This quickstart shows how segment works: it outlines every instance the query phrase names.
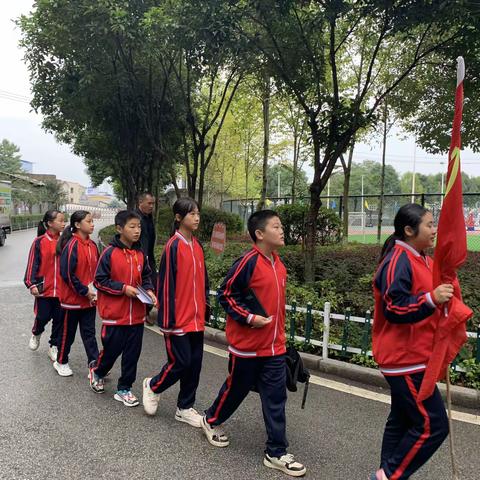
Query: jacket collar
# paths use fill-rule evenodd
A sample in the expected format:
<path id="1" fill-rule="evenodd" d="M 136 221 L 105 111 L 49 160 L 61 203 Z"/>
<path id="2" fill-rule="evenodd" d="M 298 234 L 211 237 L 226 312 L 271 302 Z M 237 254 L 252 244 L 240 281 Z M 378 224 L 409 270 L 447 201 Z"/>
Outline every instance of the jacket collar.
<path id="1" fill-rule="evenodd" d="M 176 236 L 182 241 L 186 244 L 189 245 L 190 243 L 178 230 L 176 230 L 175 235 Z M 193 244 L 195 240 L 195 238 L 196 237 L 192 236 L 192 242 L 190 242 Z"/>
<path id="2" fill-rule="evenodd" d="M 72 236 L 74 237 L 83 244 L 86 245 L 88 245 L 90 242 L 90 236 L 86 236 L 88 237 L 85 239 L 78 234 L 74 232 Z"/>
<path id="3" fill-rule="evenodd" d="M 253 250 L 257 252 L 265 259 L 270 263 L 274 264 L 276 263 L 278 258 L 279 258 L 277 253 L 274 250 L 272 253 L 272 258 L 267 257 L 257 246 L 255 243 L 252 248 L 253 248 Z"/>
<path id="4" fill-rule="evenodd" d="M 133 244 L 131 248 L 130 248 L 123 243 L 120 239 L 120 234 L 115 234 L 114 238 L 113 239 L 109 244 L 113 246 L 119 248 L 123 250 L 135 250 L 139 251 L 141 248 L 140 242 L 138 241 Z"/>

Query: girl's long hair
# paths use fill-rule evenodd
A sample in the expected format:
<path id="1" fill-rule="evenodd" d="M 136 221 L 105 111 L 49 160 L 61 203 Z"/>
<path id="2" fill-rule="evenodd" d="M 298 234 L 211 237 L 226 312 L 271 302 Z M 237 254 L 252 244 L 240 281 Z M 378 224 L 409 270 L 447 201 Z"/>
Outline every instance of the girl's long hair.
<path id="1" fill-rule="evenodd" d="M 189 213 L 195 210 L 195 209 L 199 209 L 198 204 L 194 199 L 187 197 L 183 197 L 178 199 L 177 199 L 173 206 L 172 210 L 173 210 L 174 217 L 178 214 L 182 219 Z M 171 231 L 171 236 L 173 236 L 180 226 L 180 222 L 175 219 L 174 220 Z"/>
<path id="2" fill-rule="evenodd" d="M 402 206 L 397 213 L 394 220 L 394 233 L 388 237 L 383 246 L 379 262 L 381 263 L 388 253 L 392 250 L 395 245 L 396 240 L 400 240 L 404 241 L 406 238 L 405 231 L 405 227 L 410 226 L 416 235 L 418 234 L 419 226 L 421 223 L 424 216 L 429 210 L 420 205 L 414 203 L 410 203 Z"/>
<path id="3" fill-rule="evenodd" d="M 90 212 L 84 210 L 80 210 L 74 212 L 70 217 L 70 223 L 65 228 L 57 243 L 57 247 L 56 249 L 57 255 L 60 255 L 63 249 L 67 243 L 73 235 L 78 229 L 75 225 L 75 223 L 79 223 L 86 218 L 86 216 L 90 214 Z"/>
<path id="4" fill-rule="evenodd" d="M 53 221 L 56 219 L 57 215 L 61 213 L 60 211 L 56 210 L 49 210 L 47 211 L 46 211 L 42 220 L 38 223 L 37 230 L 37 236 L 39 236 L 44 235 L 47 231 L 49 227 L 48 222 Z"/>

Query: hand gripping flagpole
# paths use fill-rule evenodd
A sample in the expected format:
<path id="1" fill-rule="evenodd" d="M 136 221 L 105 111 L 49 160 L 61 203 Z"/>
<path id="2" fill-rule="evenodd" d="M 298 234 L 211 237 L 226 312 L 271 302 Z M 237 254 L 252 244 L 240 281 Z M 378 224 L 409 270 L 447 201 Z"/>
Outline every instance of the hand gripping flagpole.
<path id="1" fill-rule="evenodd" d="M 451 385 L 450 370 L 450 365 L 447 365 L 446 373 L 447 403 L 448 414 L 449 432 L 449 442 L 452 471 L 452 476 L 453 480 L 459 480 L 459 476 L 456 459 L 454 444 L 453 422 L 452 413 Z M 459 56 L 457 59 L 457 82 L 456 86 L 458 89 L 463 82 L 465 73 L 465 66 L 463 57 Z M 444 311 L 444 315 L 448 317 L 448 306 L 445 304 Z"/>

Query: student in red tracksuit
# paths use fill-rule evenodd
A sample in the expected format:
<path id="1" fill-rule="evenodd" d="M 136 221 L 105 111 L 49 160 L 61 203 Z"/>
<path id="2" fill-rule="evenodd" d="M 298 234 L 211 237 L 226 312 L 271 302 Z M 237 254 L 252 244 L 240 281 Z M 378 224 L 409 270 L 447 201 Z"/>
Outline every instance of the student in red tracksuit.
<path id="1" fill-rule="evenodd" d="M 104 393 L 104 378 L 111 369 L 118 357 L 122 354 L 121 373 L 114 398 L 129 407 L 136 406 L 140 403 L 130 390 L 136 378 L 137 364 L 141 353 L 144 325 L 146 317 L 146 305 L 137 296 L 141 286 L 147 293 L 153 306 L 157 303 L 153 292 L 154 288 L 151 282 L 151 270 L 147 259 L 143 254 L 139 240 L 141 232 L 141 217 L 136 212 L 124 210 L 117 213 L 115 220 L 117 234 L 112 242 L 103 252 L 96 271 L 94 284 L 98 292 L 97 306 L 103 323 L 101 336 L 103 345 L 97 364 L 90 372 L 90 386 L 95 393 Z"/>
<path id="2" fill-rule="evenodd" d="M 176 201 L 173 207 L 175 218 L 174 232 L 164 249 L 160 264 L 158 288 L 158 324 L 164 334 L 168 360 L 158 375 L 152 378 L 145 378 L 143 384 L 143 403 L 146 414 L 154 415 L 157 410 L 160 394 L 178 381 L 180 381 L 180 391 L 178 397 L 175 419 L 197 427 L 201 426 L 202 417 L 193 407 L 198 386 L 203 356 L 204 330 L 208 293 L 208 279 L 205 265 L 203 248 L 193 235 L 198 228 L 200 219 L 198 206 L 194 199 L 182 198 Z"/>
<path id="3" fill-rule="evenodd" d="M 279 470 L 291 476 L 303 476 L 307 469 L 287 453 L 286 422 L 285 406 L 287 398 L 286 385 L 286 369 L 285 300 L 287 271 L 275 250 L 284 245 L 283 228 L 277 213 L 268 209 L 253 213 L 248 221 L 248 230 L 254 243 L 254 247 L 236 261 L 228 273 L 218 293 L 220 303 L 227 313 L 226 332 L 230 353 L 229 374 L 216 399 L 202 419 L 202 427 L 209 442 L 216 447 L 225 447 L 229 445 L 228 438 L 220 427 L 237 409 L 254 386 L 259 391 L 267 434 L 266 448 L 263 462 L 266 467 Z"/>
<path id="4" fill-rule="evenodd" d="M 61 327 L 62 315 L 59 299 L 59 262 L 56 252 L 57 241 L 65 225 L 64 214 L 57 210 L 48 210 L 38 225 L 37 236 L 31 247 L 24 279 L 25 284 L 35 298 L 35 319 L 32 331 L 32 336 L 29 342 L 29 348 L 34 351 L 38 349 L 41 337 L 47 323 L 52 319 L 52 329 L 50 338 L 48 354 L 52 361 L 56 361 L 59 341 L 59 332 Z"/>
<path id="5" fill-rule="evenodd" d="M 88 211 L 75 211 L 70 218 L 70 225 L 66 227 L 57 245 L 57 253 L 60 257 L 60 268 L 61 282 L 60 295 L 61 305 L 64 311 L 61 334 L 61 339 L 58 350 L 57 362 L 54 363 L 54 367 L 60 376 L 71 376 L 73 373 L 68 364 L 68 356 L 76 335 L 77 325 L 80 329 L 80 332 L 87 356 L 89 368 L 97 360 L 99 352 L 95 335 L 96 299 L 96 292 L 93 286 L 94 276 L 98 260 L 98 250 L 96 244 L 89 238 L 94 229 L 93 217 Z"/>
<path id="6" fill-rule="evenodd" d="M 433 289 L 433 261 L 423 252 L 433 246 L 436 233 L 432 214 L 420 205 L 408 204 L 400 208 L 394 220 L 395 232 L 385 243 L 379 266 L 374 279 L 375 307 L 373 329 L 373 354 L 391 389 L 391 411 L 386 424 L 382 446 L 380 470 L 370 476 L 370 480 L 403 480 L 408 478 L 430 458 L 448 435 L 448 422 L 443 402 L 437 387 L 431 397 L 422 402 L 417 399 L 427 363 L 432 352 L 436 325 L 442 312 L 440 307 L 452 298 L 454 287 L 448 283 Z"/>

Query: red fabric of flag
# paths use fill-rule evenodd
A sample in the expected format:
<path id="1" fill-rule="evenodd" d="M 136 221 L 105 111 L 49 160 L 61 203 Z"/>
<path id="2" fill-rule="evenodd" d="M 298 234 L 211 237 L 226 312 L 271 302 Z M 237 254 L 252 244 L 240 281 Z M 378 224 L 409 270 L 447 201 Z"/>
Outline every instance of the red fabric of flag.
<path id="1" fill-rule="evenodd" d="M 467 339 L 466 328 L 466 323 L 474 312 L 462 302 L 460 286 L 457 280 L 457 269 L 464 263 L 467 253 L 466 228 L 463 209 L 462 183 L 460 161 L 462 112 L 463 108 L 463 86 L 464 68 L 463 57 L 458 57 L 457 84 L 455 99 L 455 109 L 450 150 L 449 155 L 446 192 L 438 223 L 437 242 L 434 254 L 433 281 L 434 288 L 441 284 L 449 283 L 454 285 L 454 296 L 450 302 L 441 307 L 444 314 L 439 317 L 435 335 L 433 351 L 428 363 L 419 394 L 419 400 L 423 401 L 432 395 L 436 382 L 445 377 L 447 367 L 455 358 Z"/>

